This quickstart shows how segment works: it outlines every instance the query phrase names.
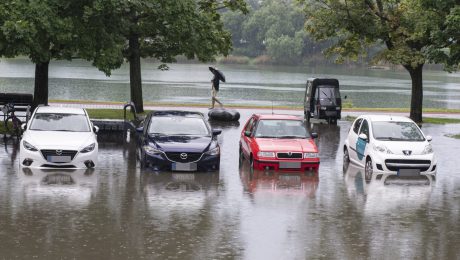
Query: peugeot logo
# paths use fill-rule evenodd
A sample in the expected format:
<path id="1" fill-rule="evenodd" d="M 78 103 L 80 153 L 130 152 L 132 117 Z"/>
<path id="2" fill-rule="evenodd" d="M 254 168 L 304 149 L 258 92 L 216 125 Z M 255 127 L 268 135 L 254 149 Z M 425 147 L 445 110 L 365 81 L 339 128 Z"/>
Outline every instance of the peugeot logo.
<path id="1" fill-rule="evenodd" d="M 403 150 L 403 154 L 407 156 L 411 155 L 412 151 L 408 150 Z"/>
<path id="2" fill-rule="evenodd" d="M 64 151 L 60 150 L 56 150 L 55 153 L 56 151 L 56 155 L 62 155 L 62 152 Z"/>
<path id="3" fill-rule="evenodd" d="M 180 157 L 182 160 L 186 160 L 188 156 L 187 153 L 182 153 L 181 152 Z"/>

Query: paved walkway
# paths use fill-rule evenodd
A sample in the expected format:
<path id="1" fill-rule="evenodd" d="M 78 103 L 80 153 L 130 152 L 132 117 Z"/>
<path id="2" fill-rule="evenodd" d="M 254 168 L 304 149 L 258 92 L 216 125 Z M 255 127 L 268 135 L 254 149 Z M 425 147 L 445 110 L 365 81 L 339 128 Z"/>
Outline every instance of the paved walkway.
<path id="1" fill-rule="evenodd" d="M 50 102 L 50 104 L 58 106 L 73 107 L 81 107 L 91 109 L 123 109 L 123 104 L 115 104 L 81 103 L 74 103 L 54 102 Z M 207 112 L 209 108 L 203 107 L 178 105 L 177 107 L 171 106 L 157 106 L 145 105 L 144 108 L 146 110 L 157 110 L 180 109 L 185 109 L 194 111 Z M 409 112 L 387 112 L 365 111 L 352 111 L 342 110 L 342 117 L 350 116 L 354 116 L 354 117 L 365 114 L 399 115 L 409 116 Z M 434 113 L 426 112 L 422 115 L 425 117 L 448 118 L 453 118 L 460 119 L 460 113 Z M 287 109 L 279 109 L 275 108 L 273 111 L 276 113 L 293 114 L 303 114 L 302 110 L 294 109 L 293 110 Z M 253 110 L 254 112 L 271 111 L 271 108 L 247 108 L 244 107 L 240 108 L 230 108 L 237 110 Z"/>

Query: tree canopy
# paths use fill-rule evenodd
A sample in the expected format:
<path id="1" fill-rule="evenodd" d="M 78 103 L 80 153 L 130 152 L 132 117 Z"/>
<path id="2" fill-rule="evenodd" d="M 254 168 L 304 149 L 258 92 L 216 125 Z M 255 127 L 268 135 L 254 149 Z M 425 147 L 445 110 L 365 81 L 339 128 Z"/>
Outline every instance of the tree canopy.
<path id="1" fill-rule="evenodd" d="M 347 58 L 357 59 L 361 55 L 367 55 L 366 51 L 368 47 L 376 43 L 380 43 L 386 46 L 374 54 L 374 61 L 383 60 L 404 66 L 408 71 L 412 78 L 411 118 L 418 122 L 422 121 L 423 94 L 422 73 L 423 65 L 427 62 L 443 62 L 448 69 L 455 69 L 458 65 L 458 31 L 454 32 L 458 25 L 454 23 L 458 16 L 458 6 L 454 0 L 436 1 L 422 0 L 300 0 L 304 5 L 306 16 L 306 29 L 316 40 L 333 39 L 335 43 L 325 51 L 327 55 L 335 55 L 339 62 Z"/>

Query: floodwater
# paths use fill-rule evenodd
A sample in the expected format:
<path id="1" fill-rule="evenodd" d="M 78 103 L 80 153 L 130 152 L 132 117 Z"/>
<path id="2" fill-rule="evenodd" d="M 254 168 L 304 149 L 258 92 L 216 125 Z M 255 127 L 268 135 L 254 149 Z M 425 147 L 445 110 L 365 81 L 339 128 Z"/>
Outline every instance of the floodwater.
<path id="1" fill-rule="evenodd" d="M 301 106 L 303 101 L 306 80 L 311 77 L 330 77 L 339 79 L 343 96 L 356 107 L 410 107 L 411 83 L 409 74 L 405 71 L 361 69 L 342 66 L 320 67 L 290 67 L 231 65 L 218 65 L 225 74 L 228 82 L 221 84 L 219 97 L 225 104 L 275 106 Z M 63 61 L 53 61 L 50 65 L 49 77 L 50 99 L 66 100 L 70 99 L 125 102 L 130 100 L 129 83 L 129 68 L 125 65 L 112 73 L 111 77 L 107 77 L 87 62 L 76 60 L 71 62 Z M 206 64 L 171 64 L 168 71 L 157 70 L 158 63 L 143 60 L 142 69 L 143 91 L 144 102 L 153 103 L 208 104 L 210 100 L 210 80 L 212 76 Z M 443 108 L 460 109 L 460 74 L 426 70 L 424 74 L 424 108 Z M 34 79 L 34 65 L 24 59 L 1 59 L 0 64 L 0 92 L 12 92 L 33 93 Z"/>
<path id="2" fill-rule="evenodd" d="M 337 126 L 316 123 L 311 130 L 319 133 L 318 145 L 321 159 L 320 171 L 315 175 L 302 175 L 271 172 L 256 172 L 251 175 L 246 162 L 238 166 L 238 144 L 240 131 L 252 111 L 241 109 L 240 124 L 212 124 L 223 130 L 220 140 L 222 153 L 220 171 L 215 173 L 188 173 L 154 172 L 140 169 L 135 157 L 135 137 L 124 138 L 120 135 L 99 134 L 99 167 L 91 171 L 39 170 L 25 170 L 18 167 L 18 146 L 12 139 L 0 141 L 0 259 L 60 259 L 64 258 L 97 259 L 458 259 L 460 252 L 460 171 L 457 167 L 459 140 L 448 138 L 447 133 L 460 133 L 460 125 L 423 125 L 424 132 L 433 136 L 433 146 L 438 158 L 438 177 L 436 182 L 428 183 L 397 182 L 385 185 L 380 181 L 364 182 L 363 169 L 351 165 L 344 173 L 342 167 L 342 145 L 351 122 L 340 121 Z"/>

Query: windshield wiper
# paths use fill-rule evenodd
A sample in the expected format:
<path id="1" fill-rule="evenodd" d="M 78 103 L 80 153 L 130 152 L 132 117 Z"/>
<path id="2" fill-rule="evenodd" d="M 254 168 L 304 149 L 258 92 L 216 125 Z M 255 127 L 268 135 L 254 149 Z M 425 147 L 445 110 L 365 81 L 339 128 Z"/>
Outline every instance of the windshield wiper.
<path id="1" fill-rule="evenodd" d="M 321 91 L 332 103 L 332 98 L 330 98 L 322 89 Z"/>
<path id="2" fill-rule="evenodd" d="M 282 136 L 279 138 L 294 139 L 303 139 L 307 138 L 305 136 L 301 136 L 291 135 L 292 136 L 286 135 L 288 136 Z"/>
<path id="3" fill-rule="evenodd" d="M 281 138 L 278 136 L 271 136 L 266 135 L 262 136 L 256 136 L 256 138 Z"/>

